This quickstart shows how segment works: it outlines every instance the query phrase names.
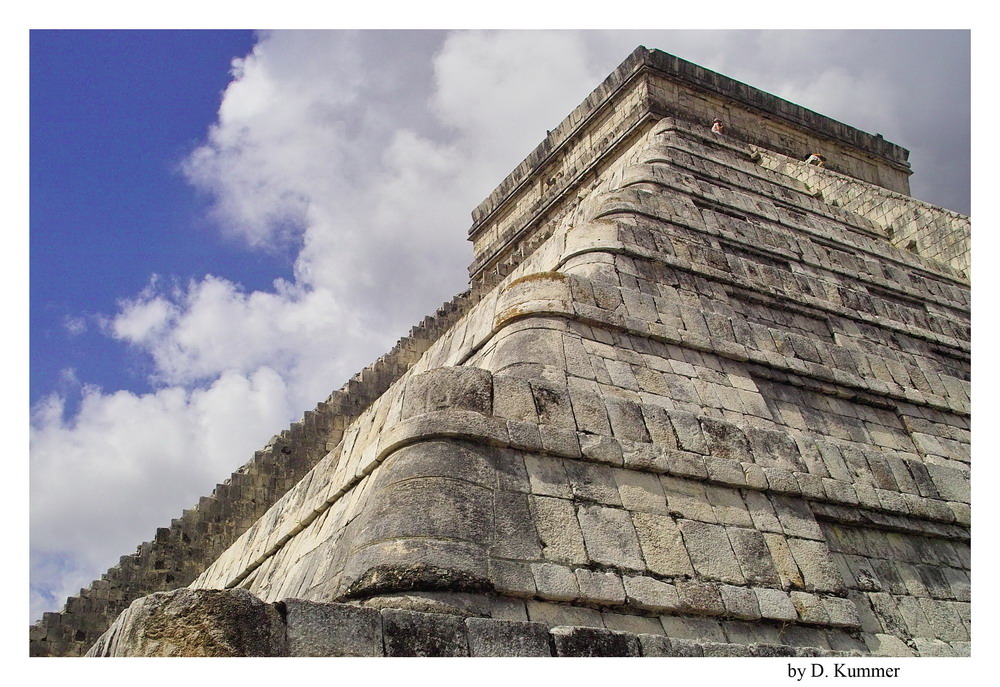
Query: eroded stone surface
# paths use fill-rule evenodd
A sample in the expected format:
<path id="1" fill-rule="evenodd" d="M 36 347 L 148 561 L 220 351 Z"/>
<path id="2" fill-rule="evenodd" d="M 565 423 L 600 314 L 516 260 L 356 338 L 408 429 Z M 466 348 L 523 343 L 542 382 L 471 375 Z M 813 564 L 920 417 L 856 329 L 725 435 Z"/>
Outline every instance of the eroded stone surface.
<path id="1" fill-rule="evenodd" d="M 170 657 L 279 656 L 288 654 L 285 639 L 285 624 L 278 609 L 243 590 L 198 590 L 183 589 L 147 596 L 135 601 L 115 622 L 86 655 L 100 657 Z"/>

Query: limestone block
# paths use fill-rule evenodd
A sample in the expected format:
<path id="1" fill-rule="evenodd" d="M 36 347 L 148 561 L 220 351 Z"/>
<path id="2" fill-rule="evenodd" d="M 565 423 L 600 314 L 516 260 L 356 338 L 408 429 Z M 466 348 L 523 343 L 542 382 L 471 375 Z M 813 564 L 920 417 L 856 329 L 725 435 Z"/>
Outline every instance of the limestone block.
<path id="1" fill-rule="evenodd" d="M 757 463 L 765 467 L 776 467 L 798 472 L 806 472 L 807 470 L 799 452 L 798 446 L 792 437 L 787 433 L 756 427 L 747 427 L 746 434 L 753 454 Z"/>
<path id="2" fill-rule="evenodd" d="M 970 486 L 969 471 L 961 470 L 946 466 L 927 463 L 925 467 L 937 491 L 943 499 L 960 503 L 970 503 Z"/>
<path id="3" fill-rule="evenodd" d="M 704 644 L 704 657 L 748 657 L 754 655 L 752 651 L 751 647 L 738 644 L 709 642 Z"/>
<path id="4" fill-rule="evenodd" d="M 541 452 L 544 448 L 542 442 L 541 435 L 538 425 L 533 423 L 521 422 L 509 420 L 506 424 L 511 446 L 528 451 L 537 452 Z"/>
<path id="5" fill-rule="evenodd" d="M 705 455 L 709 453 L 708 445 L 697 417 L 692 413 L 681 411 L 667 411 L 678 440 L 679 449 Z"/>
<path id="6" fill-rule="evenodd" d="M 289 598 L 284 600 L 287 631 L 288 655 L 296 657 L 349 656 L 383 656 L 383 647 L 381 617 L 377 610 L 342 604 L 325 604 Z"/>
<path id="7" fill-rule="evenodd" d="M 876 633 L 874 634 L 864 634 L 863 638 L 870 652 L 874 656 L 901 657 L 910 657 L 914 656 L 913 650 L 897 637 L 889 634 Z"/>
<path id="8" fill-rule="evenodd" d="M 703 522 L 716 522 L 714 511 L 708 502 L 705 487 L 702 483 L 661 474 L 660 479 L 667 501 L 669 512 L 673 515 Z"/>
<path id="9" fill-rule="evenodd" d="M 563 465 L 574 497 L 579 500 L 600 503 L 606 505 L 621 506 L 622 502 L 619 493 L 619 488 L 616 482 L 613 470 L 610 466 L 571 460 L 566 460 Z"/>
<path id="10" fill-rule="evenodd" d="M 537 592 L 530 564 L 519 561 L 491 558 L 488 565 L 489 579 L 496 591 L 509 596 L 531 598 L 535 596 Z"/>
<path id="11" fill-rule="evenodd" d="M 762 618 L 790 622 L 794 622 L 799 618 L 796 609 L 787 593 L 777 589 L 756 589 L 755 591 Z"/>
<path id="12" fill-rule="evenodd" d="M 740 587 L 729 585 L 721 585 L 719 590 L 727 615 L 738 618 L 749 620 L 759 620 L 761 615 L 753 589 L 746 587 Z"/>
<path id="13" fill-rule="evenodd" d="M 822 598 L 816 595 L 798 591 L 792 591 L 789 596 L 800 618 L 801 622 L 813 624 L 829 624 L 830 620 L 829 616 Z"/>
<path id="14" fill-rule="evenodd" d="M 744 584 L 746 580 L 741 570 L 734 553 L 725 527 L 691 520 L 680 520 L 679 525 L 691 562 L 697 573 L 710 579 L 737 584 Z"/>
<path id="15" fill-rule="evenodd" d="M 643 616 L 619 614 L 607 611 L 603 611 L 602 616 L 605 628 L 612 630 L 630 633 L 636 635 L 643 633 L 652 634 L 662 633 L 662 626 L 657 618 Z"/>
<path id="16" fill-rule="evenodd" d="M 384 637 L 385 657 L 428 657 L 469 656 L 469 649 L 465 622 L 463 618 L 451 615 L 438 613 L 424 613 L 395 609 L 381 610 Z"/>
<path id="17" fill-rule="evenodd" d="M 563 337 L 564 356 L 566 363 L 566 370 L 571 379 L 576 378 L 588 380 L 596 380 L 593 367 L 590 361 L 589 356 L 580 338 L 572 336 Z"/>
<path id="18" fill-rule="evenodd" d="M 539 372 L 551 368 L 555 370 L 565 370 L 565 362 L 562 343 L 563 333 L 555 329 L 541 328 L 532 328 L 506 332 L 496 339 L 496 343 L 490 363 L 492 371 L 506 375 L 536 379 L 540 378 Z"/>
<path id="19" fill-rule="evenodd" d="M 946 642 L 967 641 L 971 638 L 958 609 L 964 610 L 963 605 L 952 602 L 926 599 L 920 599 L 919 602 L 926 618 L 933 629 L 933 636 Z"/>
<path id="20" fill-rule="evenodd" d="M 493 490 L 457 480 L 438 477 L 425 477 L 396 482 L 371 493 L 366 509 L 358 516 L 354 539 L 355 545 L 400 538 L 434 538 L 459 540 L 482 545 L 491 544 L 494 531 Z"/>
<path id="21" fill-rule="evenodd" d="M 495 495 L 495 530 L 490 554 L 503 558 L 530 560 L 541 558 L 541 549 L 532 519 L 527 495 L 519 492 L 497 491 Z"/>
<path id="22" fill-rule="evenodd" d="M 763 533 L 764 538 L 781 581 L 781 586 L 785 588 L 794 587 L 801 588 L 804 584 L 802 575 L 788 545 L 787 539 L 782 534 L 768 533 Z"/>
<path id="23" fill-rule="evenodd" d="M 624 510 L 594 505 L 596 506 L 580 506 L 578 516 L 589 559 L 601 564 L 626 569 L 641 570 L 645 568 L 635 530 L 628 512 Z"/>
<path id="24" fill-rule="evenodd" d="M 531 600 L 526 602 L 529 621 L 542 623 L 549 627 L 566 626 L 591 627 L 602 628 L 603 624 L 601 613 L 593 609 L 576 606 L 571 606 Z"/>
<path id="25" fill-rule="evenodd" d="M 646 428 L 652 442 L 657 445 L 666 448 L 675 449 L 679 448 L 676 435 L 668 411 L 660 406 L 642 405 L 641 410 Z"/>
<path id="26" fill-rule="evenodd" d="M 839 592 L 844 591 L 844 583 L 836 567 L 830 557 L 829 550 L 825 542 L 821 542 L 790 537 L 787 543 L 797 566 L 802 573 L 806 588 L 824 591 Z"/>
<path id="27" fill-rule="evenodd" d="M 906 596 L 895 597 L 896 607 L 899 613 L 906 625 L 909 635 L 916 637 L 927 637 L 932 638 L 936 636 L 935 630 L 925 616 L 924 611 L 918 599 Z"/>
<path id="28" fill-rule="evenodd" d="M 692 640 L 701 644 L 707 641 L 726 642 L 727 638 L 721 625 L 718 621 L 710 618 L 685 617 L 664 615 L 660 617 L 666 635 L 671 638 L 672 643 L 675 639 L 686 640 Z M 721 599 L 718 604 L 721 610 Z M 722 615 L 721 611 L 716 615 Z"/>
<path id="29" fill-rule="evenodd" d="M 673 518 L 667 515 L 656 513 L 633 512 L 631 516 L 633 521 L 647 569 L 656 574 L 667 576 L 691 575 L 694 571 L 680 532 Z"/>
<path id="30" fill-rule="evenodd" d="M 755 464 L 747 463 L 740 463 L 745 475 L 747 486 L 755 490 L 766 490 L 768 487 L 768 480 L 763 468 Z M 771 511 L 773 516 L 773 508 L 768 507 Z"/>
<path id="31" fill-rule="evenodd" d="M 946 657 L 953 657 L 961 655 L 947 643 L 940 640 L 921 637 L 916 637 L 912 640 L 918 655 L 923 656 Z"/>
<path id="32" fill-rule="evenodd" d="M 575 572 L 580 591 L 581 598 L 589 603 L 605 605 L 620 605 L 625 603 L 626 597 L 622 579 L 616 573 L 595 571 L 579 568 Z"/>
<path id="33" fill-rule="evenodd" d="M 716 520 L 721 524 L 748 527 L 753 527 L 752 518 L 738 490 L 712 485 L 706 485 L 706 495 L 715 515 Z"/>
<path id="34" fill-rule="evenodd" d="M 713 583 L 677 579 L 675 584 L 683 611 L 700 615 L 721 616 L 725 614 L 725 607 L 719 591 L 720 585 Z"/>
<path id="35" fill-rule="evenodd" d="M 659 634 L 638 634 L 643 656 L 652 657 L 695 657 L 704 655 L 702 646 L 696 642 L 679 639 L 672 639 Z"/>
<path id="36" fill-rule="evenodd" d="M 511 420 L 536 424 L 539 422 L 529 380 L 499 374 L 493 376 L 493 411 L 496 416 Z"/>
<path id="37" fill-rule="evenodd" d="M 524 461 L 532 491 L 535 494 L 566 499 L 571 498 L 572 494 L 562 461 L 548 456 L 528 454 L 524 456 Z"/>
<path id="38" fill-rule="evenodd" d="M 754 462 L 747 439 L 739 427 L 730 423 L 703 416 L 699 420 L 708 444 L 711 454 L 716 457 L 731 460 L 745 462 Z"/>
<path id="39" fill-rule="evenodd" d="M 562 657 L 636 657 L 641 655 L 638 638 L 633 634 L 592 627 L 554 627 L 550 631 L 555 649 L 555 655 Z"/>
<path id="40" fill-rule="evenodd" d="M 583 536 L 572 504 L 569 500 L 540 496 L 530 496 L 530 504 L 536 529 L 541 543 L 543 555 L 547 560 L 564 563 L 582 565 L 588 562 Z"/>
<path id="41" fill-rule="evenodd" d="M 468 410 L 488 415 L 492 414 L 492 376 L 488 371 L 476 368 L 438 368 L 425 373 L 411 376 L 407 381 L 402 408 L 402 419 L 438 410 Z"/>
<path id="42" fill-rule="evenodd" d="M 629 604 L 639 609 L 661 613 L 677 612 L 683 608 L 676 586 L 647 576 L 625 576 L 624 585 Z"/>
<path id="43" fill-rule="evenodd" d="M 531 381 L 530 386 L 539 423 L 559 428 L 575 430 L 577 426 L 574 416 L 570 396 L 567 387 L 536 381 Z"/>
<path id="44" fill-rule="evenodd" d="M 650 438 L 645 426 L 641 409 L 637 403 L 608 397 L 605 402 L 614 437 L 620 440 L 650 443 Z"/>
<path id="45" fill-rule="evenodd" d="M 738 527 L 726 527 L 728 536 L 744 577 L 748 583 L 757 586 L 778 586 L 780 581 L 762 532 L 756 530 Z"/>
<path id="46" fill-rule="evenodd" d="M 616 469 L 612 473 L 619 493 L 622 505 L 629 511 L 654 512 L 667 513 L 667 502 L 659 478 L 655 475 L 634 470 Z"/>
<path id="47" fill-rule="evenodd" d="M 576 429 L 582 432 L 610 436 L 612 432 L 607 410 L 603 400 L 597 393 L 580 389 L 574 389 L 571 385 L 569 392 Z"/>
<path id="48" fill-rule="evenodd" d="M 662 455 L 657 460 L 657 465 L 664 465 L 668 473 L 675 476 L 703 480 L 708 479 L 708 473 L 705 463 L 705 456 L 690 452 L 656 447 Z"/>
<path id="49" fill-rule="evenodd" d="M 284 623 L 278 610 L 271 604 L 267 604 L 245 590 L 194 590 L 185 588 L 169 592 L 160 592 L 135 600 L 99 639 L 86 655 L 94 657 L 213 656 L 288 656 Z"/>
<path id="50" fill-rule="evenodd" d="M 763 467 L 762 470 L 764 472 L 767 483 L 768 489 L 773 492 L 788 494 L 800 494 L 800 489 L 799 483 L 796 478 L 796 474 L 789 470 L 777 467 Z"/>
<path id="51" fill-rule="evenodd" d="M 470 656 L 487 657 L 533 657 L 550 656 L 549 637 L 548 627 L 541 623 L 490 619 L 486 618 L 466 618 L 466 624 Z"/>
<path id="52" fill-rule="evenodd" d="M 573 459 L 580 458 L 582 454 L 578 434 L 574 430 L 540 424 L 539 429 L 544 451 L 553 455 Z"/>
<path id="53" fill-rule="evenodd" d="M 377 542 L 347 552 L 338 594 L 344 598 L 362 597 L 382 593 L 415 590 L 469 591 L 476 592 L 490 588 L 486 553 L 481 545 L 468 542 L 417 537 L 410 539 L 396 539 Z"/>
<path id="54" fill-rule="evenodd" d="M 623 464 L 623 454 L 620 442 L 610 437 L 597 435 L 581 434 L 579 438 L 582 456 L 591 461 L 619 466 Z"/>
<path id="55" fill-rule="evenodd" d="M 547 600 L 567 602 L 576 600 L 581 594 L 574 574 L 572 570 L 564 566 L 551 563 L 541 562 L 530 564 L 538 595 Z"/>
<path id="56" fill-rule="evenodd" d="M 818 540 L 825 539 L 808 505 L 800 499 L 776 494 L 771 496 L 771 501 L 777 516 L 786 534 L 793 537 L 800 537 Z"/>
<path id="57" fill-rule="evenodd" d="M 709 478 L 711 481 L 735 487 L 743 487 L 747 486 L 747 476 L 741 463 L 729 460 L 706 456 L 705 463 Z"/>

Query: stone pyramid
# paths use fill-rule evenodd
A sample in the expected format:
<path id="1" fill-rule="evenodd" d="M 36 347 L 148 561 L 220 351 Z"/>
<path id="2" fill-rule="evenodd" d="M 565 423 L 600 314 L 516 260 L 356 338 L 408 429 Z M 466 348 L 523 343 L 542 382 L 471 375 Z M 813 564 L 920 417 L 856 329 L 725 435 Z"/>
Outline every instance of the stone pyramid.
<path id="1" fill-rule="evenodd" d="M 665 53 L 638 48 L 473 212 L 470 288 L 257 455 L 217 491 L 32 630 L 32 654 L 91 655 L 855 656 L 968 655 L 970 650 L 969 218 L 910 198 L 906 149 Z"/>

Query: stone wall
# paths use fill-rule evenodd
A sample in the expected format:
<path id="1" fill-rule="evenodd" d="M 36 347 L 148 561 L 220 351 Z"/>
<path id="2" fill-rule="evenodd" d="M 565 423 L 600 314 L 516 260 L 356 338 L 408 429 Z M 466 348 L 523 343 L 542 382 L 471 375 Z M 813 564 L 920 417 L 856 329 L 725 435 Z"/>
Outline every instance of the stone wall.
<path id="1" fill-rule="evenodd" d="M 886 189 L 862 183 L 848 176 L 764 149 L 754 148 L 753 156 L 762 165 L 801 180 L 814 193 L 831 203 L 869 219 L 884 231 L 891 244 L 947 265 L 967 278 L 971 275 L 971 226 L 969 218 L 956 212 L 935 206 Z"/>
<path id="2" fill-rule="evenodd" d="M 343 442 L 191 585 L 196 588 L 244 588 L 270 602 L 291 598 L 543 624 L 550 629 L 571 626 L 745 647 L 776 645 L 883 655 L 963 655 L 969 651 L 969 287 L 953 271 L 892 246 L 871 220 L 818 198 L 802 182 L 757 164 L 744 144 L 718 140 L 685 123 L 667 119 L 650 129 L 607 171 L 590 196 L 560 210 L 546 239 L 429 348 L 421 360 L 356 420 Z"/>
<path id="3" fill-rule="evenodd" d="M 394 609 L 371 609 L 343 604 L 322 604 L 294 598 L 267 605 L 242 590 L 218 593 L 182 591 L 178 593 L 153 595 L 134 604 L 87 654 L 94 657 L 143 656 L 432 657 L 770 657 L 852 657 L 859 653 L 759 643 L 749 645 L 670 638 L 659 635 L 574 626 L 549 627 L 539 622 L 511 621 Z"/>

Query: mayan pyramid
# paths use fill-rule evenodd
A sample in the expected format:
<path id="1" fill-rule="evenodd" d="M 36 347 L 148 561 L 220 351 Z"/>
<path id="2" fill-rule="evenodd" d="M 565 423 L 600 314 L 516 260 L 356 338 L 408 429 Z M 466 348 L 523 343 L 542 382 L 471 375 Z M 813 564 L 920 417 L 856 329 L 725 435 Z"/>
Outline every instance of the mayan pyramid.
<path id="1" fill-rule="evenodd" d="M 638 48 L 517 167 L 473 213 L 470 289 L 429 317 L 389 352 L 265 447 L 213 493 L 31 629 L 32 655 L 262 655 L 946 656 L 970 654 L 970 303 L 969 218 L 910 198 L 906 149 L 660 51 Z"/>

